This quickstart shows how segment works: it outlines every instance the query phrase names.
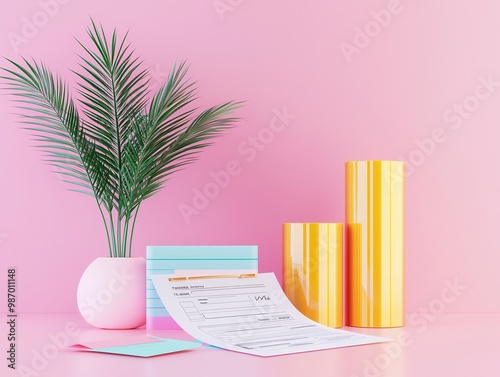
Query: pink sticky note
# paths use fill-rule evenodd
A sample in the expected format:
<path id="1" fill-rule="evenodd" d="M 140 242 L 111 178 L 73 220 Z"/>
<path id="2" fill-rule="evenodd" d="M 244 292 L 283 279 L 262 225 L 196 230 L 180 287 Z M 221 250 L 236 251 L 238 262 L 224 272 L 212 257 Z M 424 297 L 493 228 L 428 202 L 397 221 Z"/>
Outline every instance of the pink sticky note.
<path id="1" fill-rule="evenodd" d="M 138 335 L 120 338 L 109 339 L 93 341 L 83 341 L 72 345 L 67 348 L 77 350 L 91 349 L 98 348 L 106 348 L 122 346 L 141 344 L 152 343 L 162 341 L 162 339 L 154 338 L 149 336 L 145 334 L 140 334 L 142 335 Z"/>

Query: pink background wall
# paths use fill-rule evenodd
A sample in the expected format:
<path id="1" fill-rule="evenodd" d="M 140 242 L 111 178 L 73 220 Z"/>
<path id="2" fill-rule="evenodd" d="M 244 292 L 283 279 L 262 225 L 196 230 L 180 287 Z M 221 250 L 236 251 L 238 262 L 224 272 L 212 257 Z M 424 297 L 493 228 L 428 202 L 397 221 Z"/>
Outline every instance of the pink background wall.
<path id="1" fill-rule="evenodd" d="M 26 0 L 4 4 L 0 13 L 0 54 L 16 59 L 16 47 L 8 40 L 15 34 L 26 39 L 18 47 L 20 55 L 37 57 L 72 80 L 69 70 L 77 68 L 75 37 L 86 41 L 85 31 L 90 15 L 109 29 L 116 26 L 121 33 L 130 28 L 130 40 L 160 79 L 176 60 L 189 59 L 192 74 L 199 82 L 202 106 L 233 98 L 249 101 L 239 114 L 247 120 L 202 155 L 202 159 L 174 177 L 163 192 L 144 204 L 136 230 L 134 255 L 145 256 L 145 245 L 188 244 L 258 244 L 261 270 L 281 273 L 281 222 L 343 221 L 344 161 L 356 159 L 402 159 L 409 161 L 407 184 L 407 312 L 415 312 L 439 297 L 447 281 L 457 280 L 467 287 L 455 302 L 446 305 L 446 312 L 500 312 L 498 266 L 500 262 L 500 199 L 500 148 L 500 3 L 496 0 L 315 1 L 283 0 L 119 1 L 65 0 L 47 16 L 42 15 L 44 1 Z M 29 134 L 18 126 L 11 105 L 3 94 L 0 98 L 0 276 L 10 265 L 18 268 L 19 312 L 76 312 L 76 287 L 83 270 L 94 258 L 107 255 L 105 234 L 93 200 L 67 191 L 31 144 Z M 213 180 L 209 173 L 221 171 L 232 159 L 239 163 L 240 171 L 201 212 L 185 221 L 179 209 L 180 204 L 192 205 L 194 192 Z M 265 131 L 278 110 L 295 115 L 281 132 Z M 248 137 L 260 136 L 264 148 L 258 151 L 248 144 Z M 36 31 L 22 28 L 33 16 L 40 27 Z M 424 143 L 421 151 L 416 143 L 434 137 L 436 141 Z M 1 283 L 0 294 L 3 298 L 6 284 Z M 359 30 L 364 30 L 372 36 L 360 36 Z"/>

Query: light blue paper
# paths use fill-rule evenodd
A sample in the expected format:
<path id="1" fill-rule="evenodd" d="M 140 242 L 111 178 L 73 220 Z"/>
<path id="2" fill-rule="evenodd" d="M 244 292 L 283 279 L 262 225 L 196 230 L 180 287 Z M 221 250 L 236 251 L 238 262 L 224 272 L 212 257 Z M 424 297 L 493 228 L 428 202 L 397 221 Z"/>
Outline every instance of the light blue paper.
<path id="1" fill-rule="evenodd" d="M 150 357 L 165 354 L 177 352 L 194 349 L 199 347 L 203 344 L 199 342 L 177 340 L 175 339 L 167 339 L 162 341 L 150 343 L 138 344 L 104 348 L 87 349 L 87 351 L 103 353 L 107 353 L 124 355 L 142 357 Z"/>
<path id="2" fill-rule="evenodd" d="M 197 271 L 203 271 L 202 275 L 217 275 L 224 274 L 228 271 L 238 271 L 238 273 L 256 273 L 258 269 L 258 247 L 254 245 L 231 245 L 217 246 L 147 246 L 146 259 L 146 303 L 147 329 L 151 330 L 174 329 L 170 315 L 159 298 L 150 276 L 159 274 L 174 275 L 178 270 Z"/>

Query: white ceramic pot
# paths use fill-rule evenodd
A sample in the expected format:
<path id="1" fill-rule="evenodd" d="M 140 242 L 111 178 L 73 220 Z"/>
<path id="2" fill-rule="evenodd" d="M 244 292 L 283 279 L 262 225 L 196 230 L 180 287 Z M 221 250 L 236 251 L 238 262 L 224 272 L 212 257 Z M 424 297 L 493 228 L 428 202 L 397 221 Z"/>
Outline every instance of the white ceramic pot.
<path id="1" fill-rule="evenodd" d="M 146 263 L 144 258 L 108 258 L 100 257 L 93 261 L 84 272 L 79 283 L 77 295 L 78 306 L 81 314 L 88 323 L 96 327 L 108 329 L 131 329 L 144 325 L 146 321 Z"/>

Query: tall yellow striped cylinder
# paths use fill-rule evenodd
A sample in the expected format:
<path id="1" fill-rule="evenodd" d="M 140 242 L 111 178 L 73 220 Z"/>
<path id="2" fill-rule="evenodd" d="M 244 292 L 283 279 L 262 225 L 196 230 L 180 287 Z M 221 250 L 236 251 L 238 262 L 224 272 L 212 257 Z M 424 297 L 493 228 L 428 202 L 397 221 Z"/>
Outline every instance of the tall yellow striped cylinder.
<path id="1" fill-rule="evenodd" d="M 343 267 L 342 263 L 343 245 L 343 225 L 339 223 L 284 223 L 283 228 L 283 285 L 284 291 L 289 299 L 300 312 L 309 318 L 324 325 L 332 327 L 343 327 Z"/>
<path id="2" fill-rule="evenodd" d="M 404 163 L 400 161 L 353 161 L 346 163 L 345 191 L 346 204 L 346 325 L 360 327 L 395 327 L 404 326 Z"/>

